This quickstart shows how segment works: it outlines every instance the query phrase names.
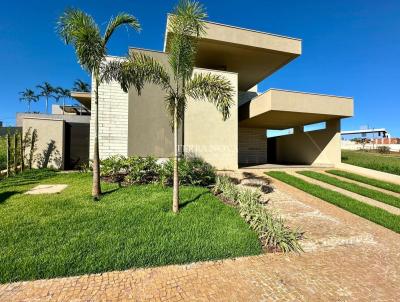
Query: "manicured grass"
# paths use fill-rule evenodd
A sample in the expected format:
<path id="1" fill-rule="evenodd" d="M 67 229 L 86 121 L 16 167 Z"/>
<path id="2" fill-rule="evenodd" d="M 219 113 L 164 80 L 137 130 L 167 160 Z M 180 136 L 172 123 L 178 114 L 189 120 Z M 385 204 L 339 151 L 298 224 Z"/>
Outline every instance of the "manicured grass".
<path id="1" fill-rule="evenodd" d="M 301 174 L 306 176 L 329 184 L 346 190 L 381 202 L 387 204 L 400 208 L 400 199 L 395 196 L 361 186 L 354 183 L 349 182 L 341 180 L 335 177 L 313 171 L 298 171 L 297 173 Z"/>
<path id="2" fill-rule="evenodd" d="M 82 173 L 62 174 L 49 171 L 32 172 L 0 182 L 0 282 L 26 280 L 95 273 L 139 267 L 155 266 L 260 254 L 262 250 L 256 233 L 252 231 L 239 215 L 236 209 L 223 204 L 206 189 L 198 187 L 181 187 L 181 211 L 177 216 L 171 212 L 171 189 L 157 185 L 135 186 L 120 188 L 111 184 L 103 184 L 103 188 L 106 193 L 100 202 L 93 202 L 90 196 L 91 188 L 91 175 Z M 25 195 L 21 193 L 38 184 L 69 184 L 68 188 L 59 194 L 47 195 Z"/>
<path id="3" fill-rule="evenodd" d="M 309 183 L 299 178 L 280 171 L 273 171 L 265 173 L 268 175 L 308 193 L 312 195 L 335 205 L 357 215 L 383 226 L 400 234 L 400 216 L 392 214 L 384 210 L 356 200 L 334 191 L 326 189 L 314 184 Z"/>
<path id="4" fill-rule="evenodd" d="M 325 172 L 327 172 L 331 174 L 343 177 L 370 185 L 390 191 L 397 192 L 395 193 L 400 193 L 400 185 L 372 178 L 367 177 L 357 174 L 345 171 L 339 170 L 329 170 Z"/>
<path id="5" fill-rule="evenodd" d="M 395 174 L 400 176 L 400 156 L 379 154 L 375 153 L 359 151 L 342 150 L 342 162 L 345 163 L 358 166 L 380 171 Z"/>

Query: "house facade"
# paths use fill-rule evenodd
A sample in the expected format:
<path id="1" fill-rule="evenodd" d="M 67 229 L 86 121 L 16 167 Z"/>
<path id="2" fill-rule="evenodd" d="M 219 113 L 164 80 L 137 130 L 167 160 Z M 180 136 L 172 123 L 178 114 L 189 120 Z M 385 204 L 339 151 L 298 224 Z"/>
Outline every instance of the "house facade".
<path id="1" fill-rule="evenodd" d="M 298 164 L 318 166 L 333 166 L 340 162 L 340 122 L 342 118 L 353 116 L 353 99 L 345 97 L 272 89 L 262 93 L 257 92 L 257 84 L 301 55 L 302 49 L 302 40 L 298 39 L 229 26 L 206 21 L 206 34 L 199 41 L 194 73 L 209 73 L 221 75 L 230 81 L 235 90 L 234 101 L 229 119 L 223 121 L 220 114 L 213 105 L 207 102 L 189 100 L 183 124 L 179 130 L 179 144 L 183 153 L 198 156 L 202 158 L 219 169 L 236 169 L 241 166 L 268 164 Z M 167 158 L 173 156 L 173 135 L 164 102 L 164 92 L 157 86 L 148 83 L 139 96 L 133 87 L 126 94 L 120 87 L 119 82 L 102 83 L 99 88 L 99 149 L 101 158 L 116 155 L 129 155 L 152 156 L 159 158 Z M 130 48 L 128 52 L 143 52 L 167 66 L 168 40 L 171 36 L 167 26 L 163 52 L 134 48 Z M 278 130 L 292 128 L 292 135 L 267 138 L 267 130 Z M 304 126 L 325 121 L 326 128 L 308 132 L 304 132 Z M 94 123 L 90 122 L 90 157 L 93 153 Z M 82 96 L 82 102 L 90 102 L 90 96 Z"/>

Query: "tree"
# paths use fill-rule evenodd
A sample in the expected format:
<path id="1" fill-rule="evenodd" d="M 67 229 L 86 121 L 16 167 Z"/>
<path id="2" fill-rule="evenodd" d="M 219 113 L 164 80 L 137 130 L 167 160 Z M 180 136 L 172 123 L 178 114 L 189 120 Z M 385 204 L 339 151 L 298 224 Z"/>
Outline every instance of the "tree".
<path id="1" fill-rule="evenodd" d="M 28 112 L 32 111 L 31 110 L 31 102 L 37 102 L 39 98 L 38 95 L 36 95 L 34 91 L 30 89 L 25 89 L 24 91 L 20 92 L 21 98 L 20 96 L 20 101 L 24 101 L 28 103 Z"/>
<path id="2" fill-rule="evenodd" d="M 184 112 L 187 105 L 187 98 L 190 97 L 196 100 L 206 100 L 214 104 L 221 113 L 224 121 L 230 116 L 230 107 L 233 103 L 233 93 L 234 89 L 228 80 L 222 76 L 209 73 L 205 74 L 193 73 L 198 40 L 205 32 L 204 18 L 207 16 L 202 5 L 195 1 L 183 0 L 178 4 L 170 18 L 168 25 L 171 35 L 167 45 L 169 66 L 171 71 L 171 76 L 165 67 L 153 58 L 142 53 L 132 53 L 126 60 L 111 62 L 105 66 L 103 73 L 107 81 L 116 80 L 121 83 L 121 87 L 126 93 L 132 85 L 140 92 L 146 82 L 151 82 L 160 86 L 165 92 L 165 99 L 167 110 L 170 115 L 174 139 L 174 164 L 173 187 L 173 204 L 172 209 L 175 213 L 179 211 L 179 189 L 178 166 L 179 157 L 178 146 L 178 127 L 183 121 Z"/>
<path id="3" fill-rule="evenodd" d="M 57 95 L 57 99 L 61 98 L 63 102 L 63 114 L 64 116 L 65 104 L 65 99 L 72 97 L 69 89 L 65 89 L 61 87 L 57 87 L 56 90 Z"/>
<path id="4" fill-rule="evenodd" d="M 90 85 L 87 83 L 79 79 L 78 79 L 74 82 L 73 91 L 82 92 L 90 92 Z"/>
<path id="5" fill-rule="evenodd" d="M 50 97 L 56 98 L 55 97 L 55 89 L 52 85 L 47 82 L 45 82 L 41 85 L 37 85 L 37 89 L 38 87 L 40 89 L 40 93 L 39 95 L 40 97 L 44 97 L 46 102 L 45 105 L 45 109 L 46 115 L 48 112 L 48 102 Z"/>
<path id="6" fill-rule="evenodd" d="M 57 24 L 57 32 L 67 45 L 70 44 L 74 47 L 79 64 L 90 74 L 94 82 L 94 91 L 95 99 L 94 114 L 95 112 L 94 126 L 95 130 L 93 154 L 93 180 L 92 195 L 95 200 L 98 200 L 101 194 L 100 177 L 98 126 L 98 108 L 99 96 L 98 89 L 103 80 L 101 72 L 101 66 L 106 61 L 107 49 L 107 44 L 115 30 L 123 25 L 130 27 L 137 31 L 141 29 L 138 21 L 134 16 L 124 13 L 120 13 L 115 17 L 110 19 L 106 29 L 104 35 L 101 35 L 99 27 L 91 16 L 80 10 L 76 9 L 67 9 L 60 17 Z"/>

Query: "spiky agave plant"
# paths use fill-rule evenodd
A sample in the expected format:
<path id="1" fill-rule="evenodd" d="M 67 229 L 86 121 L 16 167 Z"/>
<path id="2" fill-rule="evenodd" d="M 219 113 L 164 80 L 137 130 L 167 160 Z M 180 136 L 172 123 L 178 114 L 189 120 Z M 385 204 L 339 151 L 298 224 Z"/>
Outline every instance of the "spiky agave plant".
<path id="1" fill-rule="evenodd" d="M 98 123 L 98 108 L 99 96 L 98 89 L 103 80 L 101 72 L 101 65 L 105 62 L 107 53 L 107 44 L 117 28 L 126 25 L 137 31 L 140 31 L 140 25 L 137 19 L 132 15 L 125 13 L 119 13 L 116 17 L 111 18 L 103 35 L 102 36 L 99 27 L 91 16 L 78 9 L 67 9 L 60 17 L 57 24 L 57 32 L 66 44 L 70 44 L 74 47 L 79 64 L 90 74 L 94 82 L 94 112 L 95 116 L 94 121 L 95 134 L 94 138 L 93 161 L 93 181 L 92 194 L 93 198 L 97 200 L 101 196 L 100 177 Z"/>
<path id="2" fill-rule="evenodd" d="M 168 63 L 171 71 L 171 75 L 163 65 L 151 57 L 141 53 L 134 52 L 123 61 L 114 61 L 104 67 L 107 80 L 116 80 L 120 82 L 122 89 L 126 92 L 133 85 L 139 92 L 147 81 L 159 85 L 165 92 L 165 103 L 170 116 L 174 139 L 174 162 L 173 185 L 173 212 L 178 212 L 179 208 L 178 149 L 178 128 L 183 119 L 184 112 L 187 106 L 188 97 L 198 100 L 206 100 L 214 104 L 225 121 L 230 115 L 230 108 L 233 103 L 233 96 L 234 88 L 227 79 L 222 76 L 209 73 L 205 74 L 194 74 L 195 61 L 198 39 L 205 34 L 205 25 L 204 20 L 207 15 L 202 5 L 195 1 L 183 0 L 176 7 L 168 22 L 168 29 L 171 33 L 170 39 L 168 39 L 167 46 Z"/>

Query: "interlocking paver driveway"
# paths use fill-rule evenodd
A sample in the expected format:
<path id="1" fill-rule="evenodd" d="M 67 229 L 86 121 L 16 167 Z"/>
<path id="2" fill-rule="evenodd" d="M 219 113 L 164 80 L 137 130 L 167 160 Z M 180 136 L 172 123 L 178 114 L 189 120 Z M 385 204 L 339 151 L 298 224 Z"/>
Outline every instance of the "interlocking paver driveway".
<path id="1" fill-rule="evenodd" d="M 268 206 L 277 209 L 288 221 L 289 225 L 302 227 L 306 232 L 307 237 L 304 241 L 306 252 L 299 255 L 266 254 L 254 257 L 249 257 L 220 261 L 133 270 L 75 277 L 0 285 L 0 301 L 179 301 L 183 300 L 190 301 L 398 301 L 400 296 L 400 235 L 349 213 L 279 182 L 275 182 L 276 191 L 267 195 L 270 200 Z"/>

